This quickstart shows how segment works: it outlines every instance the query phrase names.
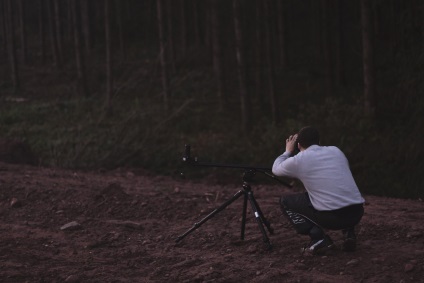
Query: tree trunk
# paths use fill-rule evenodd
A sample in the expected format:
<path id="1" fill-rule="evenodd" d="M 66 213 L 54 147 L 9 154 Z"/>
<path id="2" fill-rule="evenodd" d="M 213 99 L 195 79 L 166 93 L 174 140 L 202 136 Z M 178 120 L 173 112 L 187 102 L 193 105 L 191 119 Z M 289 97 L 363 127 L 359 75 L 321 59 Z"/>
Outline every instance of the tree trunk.
<path id="1" fill-rule="evenodd" d="M 84 44 L 85 54 L 88 56 L 92 55 L 91 54 L 92 42 L 91 33 L 90 22 L 89 9 L 90 1 L 84 0 L 81 4 L 81 12 L 82 28 L 82 32 L 84 40 Z"/>
<path id="2" fill-rule="evenodd" d="M 370 8 L 370 4 L 368 0 L 361 0 L 361 20 L 362 30 L 363 64 L 363 71 L 364 93 L 364 106 L 365 114 L 372 117 L 375 113 L 375 92 L 374 63 L 372 38 L 371 13 Z"/>
<path id="3" fill-rule="evenodd" d="M 323 45 L 324 45 L 322 41 L 323 37 L 323 22 L 322 20 L 323 16 L 322 5 L 323 7 L 322 1 L 313 1 L 312 5 L 312 9 L 316 11 L 316 13 L 314 13 L 314 18 L 313 23 L 315 27 L 314 30 L 314 36 L 316 41 L 317 49 L 317 54 L 318 58 L 322 58 L 324 53 L 323 49 Z"/>
<path id="4" fill-rule="evenodd" d="M 160 58 L 162 73 L 162 88 L 163 88 L 162 92 L 163 98 L 164 108 L 166 112 L 169 110 L 169 104 L 168 100 L 170 95 L 169 83 L 168 70 L 166 56 L 166 52 L 164 36 L 164 29 L 165 23 L 163 17 L 163 4 L 162 0 L 157 0 L 157 5 L 158 27 L 159 34 L 160 54 Z"/>
<path id="5" fill-rule="evenodd" d="M 212 54 L 212 41 L 211 36 L 212 38 L 211 31 L 211 16 L 210 1 L 207 1 L 202 5 L 206 7 L 203 10 L 205 14 L 202 16 L 204 19 L 202 23 L 201 23 L 203 27 L 204 32 L 203 33 L 203 43 L 208 54 Z M 207 58 L 211 58 L 210 56 Z"/>
<path id="6" fill-rule="evenodd" d="M 27 50 L 26 37 L 25 18 L 25 11 L 23 5 L 22 0 L 17 0 L 18 6 L 19 18 L 20 32 L 21 52 L 22 65 L 26 65 L 27 63 Z"/>
<path id="7" fill-rule="evenodd" d="M 63 47 L 62 28 L 60 10 L 60 1 L 58 0 L 54 0 L 53 3 L 54 12 L 55 26 L 54 24 L 55 32 L 56 36 L 55 36 L 57 43 L 57 49 L 58 61 L 59 65 L 61 65 L 63 61 L 64 56 L 63 55 Z"/>
<path id="8" fill-rule="evenodd" d="M 46 59 L 46 50 L 45 29 L 44 14 L 45 16 L 44 7 L 45 7 L 44 2 L 46 1 L 42 0 L 39 0 L 39 25 L 39 33 L 41 57 L 42 64 L 44 64 Z"/>
<path id="9" fill-rule="evenodd" d="M 60 66 L 61 64 L 58 53 L 58 49 L 55 28 L 55 21 L 52 19 L 56 18 L 54 17 L 52 0 L 47 0 L 47 17 L 49 21 L 48 23 L 49 25 L 49 30 L 50 40 L 52 55 L 53 65 L 56 66 Z"/>
<path id="10" fill-rule="evenodd" d="M 344 23 L 344 18 L 342 6 L 340 2 L 335 0 L 334 4 L 336 5 L 334 10 L 336 15 L 336 28 L 335 33 L 336 37 L 335 52 L 335 64 L 334 79 L 336 86 L 340 87 L 341 86 L 345 86 L 346 84 L 345 76 L 344 71 L 344 51 L 343 53 L 344 47 L 344 35 L 343 31 Z"/>
<path id="11" fill-rule="evenodd" d="M 111 21 L 110 12 L 110 8 L 111 0 L 105 0 L 105 34 L 106 56 L 106 110 L 109 111 L 111 110 L 111 102 L 113 90 L 113 86 L 112 65 L 111 34 L 110 19 Z"/>
<path id="12" fill-rule="evenodd" d="M 287 47 L 287 43 L 286 36 L 287 38 L 286 15 L 286 10 L 285 1 L 277 1 L 278 21 L 278 35 L 279 59 L 280 65 L 284 68 L 286 68 L 288 63 Z"/>
<path id="13" fill-rule="evenodd" d="M 263 0 L 257 0 L 255 3 L 256 7 L 255 12 L 255 24 L 256 22 L 255 29 L 255 50 L 254 54 L 255 60 L 255 94 L 257 99 L 259 99 L 260 107 L 262 112 L 267 113 L 269 109 L 266 102 L 263 94 L 264 92 L 264 82 L 263 76 L 264 78 L 263 56 L 264 58 L 263 51 L 263 44 L 264 40 L 263 35 L 263 24 L 264 20 L 262 8 Z"/>
<path id="14" fill-rule="evenodd" d="M 116 0 L 115 2 L 116 8 L 116 12 L 118 31 L 119 45 L 120 55 L 120 57 L 122 61 L 125 57 L 125 43 L 124 30 L 122 18 L 123 11 L 122 4 L 123 6 L 123 2 L 119 0 Z"/>
<path id="15" fill-rule="evenodd" d="M 170 1 L 168 0 L 166 4 L 166 11 L 167 31 L 167 38 L 166 42 L 168 47 L 167 49 L 168 51 L 169 65 L 172 71 L 172 73 L 176 73 L 175 57 L 175 53 L 174 42 L 173 38 L 174 30 L 173 25 L 174 27 L 173 16 L 173 10 L 172 6 L 173 2 L 172 0 Z"/>
<path id="16" fill-rule="evenodd" d="M 72 21 L 73 23 L 72 14 L 72 9 L 73 1 L 75 0 L 67 0 L 67 7 L 68 5 L 67 14 L 67 32 L 68 38 L 67 38 L 69 42 L 73 42 L 74 41 L 73 36 L 73 26 Z M 88 4 L 88 0 L 83 2 L 87 2 Z M 46 0 L 48 1 L 50 0 Z"/>
<path id="17" fill-rule="evenodd" d="M 84 96 L 88 96 L 88 90 L 86 78 L 85 64 L 83 57 L 82 47 L 81 40 L 81 30 L 80 25 L 81 27 L 80 19 L 79 15 L 80 15 L 80 0 L 72 0 L 72 12 L 74 39 L 75 54 L 77 74 L 77 94 Z"/>
<path id="18" fill-rule="evenodd" d="M 3 55 L 5 59 L 7 56 L 8 49 L 7 44 L 7 35 L 6 24 L 7 26 L 6 19 L 7 15 L 6 8 L 6 4 L 3 2 L 5 1 L 0 1 L 1 15 L 1 22 L 2 28 L 1 26 L 2 38 L 1 36 L 2 41 Z"/>
<path id="19" fill-rule="evenodd" d="M 328 96 L 333 96 L 334 85 L 333 78 L 334 74 L 333 57 L 333 51 L 331 39 L 332 39 L 331 10 L 331 4 L 329 0 L 322 0 L 322 37 L 323 35 L 322 42 L 323 46 L 322 48 L 323 52 L 325 73 L 326 91 Z"/>
<path id="20" fill-rule="evenodd" d="M 243 49 L 243 40 L 241 23 L 240 6 L 240 0 L 233 0 L 234 23 L 236 56 L 237 62 L 237 68 L 238 76 L 240 91 L 240 98 L 241 120 L 242 131 L 246 133 L 250 127 L 250 103 L 248 95 L 246 77 L 245 65 L 245 61 Z"/>
<path id="21" fill-rule="evenodd" d="M 7 37 L 8 56 L 10 61 L 11 77 L 13 85 L 13 93 L 16 94 L 19 88 L 20 84 L 18 73 L 18 66 L 16 56 L 16 48 L 14 30 L 14 15 L 12 3 L 12 0 L 6 0 L 5 5 L 5 18 Z"/>
<path id="22" fill-rule="evenodd" d="M 198 5 L 199 7 L 199 1 L 192 1 L 193 20 L 193 24 L 195 41 L 195 46 L 200 46 L 202 41 L 202 36 L 200 30 L 200 21 Z"/>
<path id="23" fill-rule="evenodd" d="M 211 21 L 212 23 L 211 27 L 212 31 L 211 30 L 212 38 L 212 47 L 213 65 L 217 82 L 217 95 L 219 103 L 219 107 L 222 112 L 224 105 L 223 97 L 224 95 L 224 80 L 222 59 L 223 61 L 222 54 L 222 48 L 220 38 L 220 22 L 218 16 L 219 6 L 220 0 L 212 0 L 211 13 Z"/>
<path id="24" fill-rule="evenodd" d="M 186 0 L 179 0 L 181 1 L 180 6 L 180 29 L 181 33 L 180 40 L 180 48 L 181 52 L 180 56 L 184 56 L 186 54 L 187 50 L 187 31 L 186 16 L 186 12 L 185 8 Z"/>
<path id="25" fill-rule="evenodd" d="M 271 39 L 272 35 L 271 34 L 271 28 L 270 24 L 271 18 L 271 9 L 269 1 L 265 1 L 264 4 L 265 33 L 265 52 L 267 68 L 268 72 L 267 71 L 268 83 L 268 88 L 270 103 L 270 111 L 272 116 L 272 120 L 275 125 L 278 121 L 277 102 L 275 88 L 275 73 L 273 51 L 273 45 Z"/>
<path id="26" fill-rule="evenodd" d="M 419 24 L 420 24 L 421 36 L 421 47 L 424 51 L 424 5 L 421 3 L 419 11 L 417 13 L 420 20 L 421 20 Z M 422 0 L 418 0 L 416 1 L 420 1 Z"/>

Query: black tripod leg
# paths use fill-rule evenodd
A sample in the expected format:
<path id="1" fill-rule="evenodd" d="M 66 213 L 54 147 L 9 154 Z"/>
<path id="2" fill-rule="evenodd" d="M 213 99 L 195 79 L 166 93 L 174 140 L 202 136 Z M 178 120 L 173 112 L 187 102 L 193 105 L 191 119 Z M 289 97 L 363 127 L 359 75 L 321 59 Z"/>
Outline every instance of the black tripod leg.
<path id="1" fill-rule="evenodd" d="M 243 194 L 245 193 L 242 189 L 235 194 L 235 195 L 220 206 L 214 210 L 209 214 L 198 222 L 197 222 L 188 230 L 183 234 L 177 237 L 176 242 L 178 242 L 180 241 L 186 236 L 190 233 L 198 228 L 204 223 L 211 218 L 216 214 L 224 209 L 229 205 Z"/>
<path id="2" fill-rule="evenodd" d="M 259 214 L 262 220 L 262 221 L 267 228 L 271 235 L 272 234 L 274 233 L 274 229 L 272 228 L 270 223 L 265 217 L 263 214 L 261 209 L 259 205 L 253 195 L 253 193 L 252 192 L 252 197 Z"/>
<path id="3" fill-rule="evenodd" d="M 246 216 L 247 204 L 248 198 L 247 193 L 244 193 L 243 207 L 242 216 L 241 236 L 241 240 L 244 240 L 245 230 Z"/>
<path id="4" fill-rule="evenodd" d="M 262 220 L 259 210 L 258 212 L 257 204 L 255 200 L 251 191 L 250 190 L 247 194 L 251 205 L 255 215 L 255 218 L 258 224 L 260 230 L 263 236 L 263 240 L 266 245 L 267 245 L 267 249 L 269 250 L 273 247 L 272 246 L 269 239 L 263 226 L 263 218 Z"/>

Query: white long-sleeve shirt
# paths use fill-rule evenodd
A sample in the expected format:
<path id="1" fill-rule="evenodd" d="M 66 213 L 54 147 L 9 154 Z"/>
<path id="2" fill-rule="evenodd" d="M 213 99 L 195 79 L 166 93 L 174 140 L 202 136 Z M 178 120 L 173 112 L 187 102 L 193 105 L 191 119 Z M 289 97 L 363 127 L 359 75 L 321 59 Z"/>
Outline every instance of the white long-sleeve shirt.
<path id="1" fill-rule="evenodd" d="M 290 152 L 285 152 L 276 159 L 271 170 L 275 176 L 284 176 L 297 178 L 302 182 L 309 195 L 311 202 L 315 209 L 321 211 L 334 210 L 351 205 L 365 203 L 351 173 L 347 159 L 341 150 L 334 146 L 323 146 L 313 145 L 305 150 L 290 158 Z"/>

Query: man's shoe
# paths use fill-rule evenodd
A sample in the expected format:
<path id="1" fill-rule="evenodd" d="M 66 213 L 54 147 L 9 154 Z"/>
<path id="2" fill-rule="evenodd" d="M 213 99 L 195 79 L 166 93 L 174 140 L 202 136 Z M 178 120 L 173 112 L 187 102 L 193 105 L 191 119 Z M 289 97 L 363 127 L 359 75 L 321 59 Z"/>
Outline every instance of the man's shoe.
<path id="1" fill-rule="evenodd" d="M 344 239 L 343 246 L 342 244 L 342 249 L 343 251 L 352 252 L 356 250 L 356 235 L 354 229 L 352 228 L 353 229 L 345 230 L 343 231 Z"/>
<path id="2" fill-rule="evenodd" d="M 309 245 L 303 248 L 302 247 L 302 252 L 312 253 L 310 254 L 317 255 L 324 254 L 325 252 L 334 248 L 334 244 L 330 237 L 326 234 L 323 239 L 316 240 L 312 240 Z"/>
<path id="3" fill-rule="evenodd" d="M 354 238 L 346 238 L 343 243 L 342 250 L 348 252 L 352 252 L 356 250 L 356 239 Z"/>

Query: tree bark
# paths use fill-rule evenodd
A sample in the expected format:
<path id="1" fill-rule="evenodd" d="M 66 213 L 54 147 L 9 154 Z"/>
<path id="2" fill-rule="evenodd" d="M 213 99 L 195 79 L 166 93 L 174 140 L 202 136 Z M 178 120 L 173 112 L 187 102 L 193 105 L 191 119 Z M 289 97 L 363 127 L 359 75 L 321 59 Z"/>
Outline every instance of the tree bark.
<path id="1" fill-rule="evenodd" d="M 63 53 L 63 44 L 62 31 L 62 27 L 60 11 L 60 1 L 58 0 L 54 0 L 53 3 L 54 12 L 55 26 L 54 24 L 55 32 L 56 36 L 55 37 L 56 40 L 58 61 L 59 65 L 62 65 L 63 59 L 64 58 Z"/>
<path id="2" fill-rule="evenodd" d="M 45 15 L 44 6 L 45 8 L 44 2 L 46 1 L 42 0 L 39 0 L 39 12 L 38 10 L 39 15 L 38 22 L 39 30 L 40 48 L 41 60 L 42 64 L 44 64 L 46 59 L 46 44 L 44 15 Z"/>
<path id="3" fill-rule="evenodd" d="M 66 2 L 68 7 L 66 15 L 67 17 L 67 38 L 69 42 L 73 42 L 74 41 L 73 36 L 73 30 L 72 7 L 73 3 L 71 3 L 75 0 L 67 0 Z M 48 1 L 50 0 L 46 0 Z M 85 0 L 84 2 L 86 2 Z"/>
<path id="4" fill-rule="evenodd" d="M 245 65 L 245 61 L 243 49 L 243 39 L 241 23 L 240 6 L 240 0 L 233 0 L 234 23 L 235 39 L 236 47 L 235 45 L 236 50 L 237 70 L 239 83 L 240 99 L 241 120 L 241 124 L 243 132 L 247 133 L 250 127 L 250 103 L 248 95 L 246 77 Z"/>
<path id="5" fill-rule="evenodd" d="M 198 5 L 199 7 L 199 1 L 192 1 L 193 20 L 194 35 L 195 39 L 195 44 L 196 46 L 200 46 L 202 41 L 202 36 L 200 30 L 200 23 L 199 21 L 200 19 Z"/>
<path id="6" fill-rule="evenodd" d="M 174 33 L 173 10 L 173 2 L 172 0 L 168 0 L 166 4 L 166 10 L 167 32 L 167 36 L 166 45 L 168 46 L 167 51 L 168 49 L 168 64 L 173 73 L 176 73 L 175 56 L 174 38 L 173 37 Z"/>
<path id="7" fill-rule="evenodd" d="M 181 33 L 180 40 L 180 47 L 181 53 L 180 51 L 180 56 L 184 56 L 186 54 L 187 50 L 187 33 L 186 14 L 185 6 L 186 4 L 186 0 L 179 0 L 181 1 L 180 6 L 180 29 Z"/>
<path id="8" fill-rule="evenodd" d="M 162 73 L 162 91 L 163 103 L 166 113 L 169 109 L 169 104 L 168 100 L 170 95 L 168 71 L 165 43 L 164 34 L 164 28 L 165 24 L 163 16 L 163 4 L 162 0 L 157 0 L 157 6 L 158 26 L 159 36 L 160 54 L 160 58 Z"/>
<path id="9" fill-rule="evenodd" d="M 123 2 L 119 0 L 117 0 L 115 1 L 116 9 L 116 17 L 118 29 L 119 47 L 121 60 L 123 60 L 125 57 L 125 40 L 123 22 L 122 17 L 123 11 L 123 7 L 122 9 Z"/>
<path id="10" fill-rule="evenodd" d="M 20 34 L 21 50 L 21 54 L 22 64 L 25 65 L 27 64 L 27 51 L 26 36 L 25 17 L 25 12 L 22 0 L 17 0 L 19 15 Z"/>
<path id="11" fill-rule="evenodd" d="M 363 71 L 364 93 L 364 106 L 365 114 L 372 117 L 375 113 L 375 89 L 374 66 L 373 47 L 372 38 L 371 13 L 369 0 L 360 0 L 361 10 L 361 19 L 362 33 Z"/>
<path id="12" fill-rule="evenodd" d="M 277 1 L 278 21 L 278 35 L 279 49 L 279 59 L 280 65 L 284 68 L 286 68 L 288 64 L 287 45 L 287 41 L 286 39 L 287 35 L 287 31 L 286 10 L 285 1 Z"/>
<path id="13" fill-rule="evenodd" d="M 421 21 L 419 22 L 421 33 L 421 47 L 424 51 L 424 6 L 421 2 L 421 5 L 419 11 L 417 12 L 418 16 L 418 17 Z M 419 1 L 421 0 L 416 0 Z"/>
<path id="14" fill-rule="evenodd" d="M 344 70 L 344 51 L 343 53 L 344 47 L 344 35 L 343 31 L 344 23 L 344 16 L 342 6 L 339 1 L 334 1 L 335 6 L 334 10 L 337 16 L 335 35 L 336 40 L 335 49 L 335 62 L 334 81 L 337 87 L 346 85 Z"/>
<path id="15" fill-rule="evenodd" d="M 224 107 L 224 80 L 222 59 L 223 61 L 222 54 L 222 49 L 220 37 L 220 22 L 218 16 L 219 6 L 220 0 L 212 0 L 211 13 L 211 20 L 212 24 L 211 26 L 212 32 L 211 30 L 212 38 L 212 47 L 213 65 L 216 78 L 217 82 L 217 93 L 219 108 L 222 111 Z"/>
<path id="16" fill-rule="evenodd" d="M 8 48 L 7 45 L 7 35 L 6 24 L 7 26 L 6 19 L 7 15 L 6 8 L 6 3 L 5 5 L 4 1 L 0 1 L 1 15 L 1 25 L 2 25 L 1 29 L 2 35 L 1 39 L 2 39 L 3 56 L 6 57 L 7 57 Z"/>
<path id="17" fill-rule="evenodd" d="M 11 77 L 13 85 L 13 93 L 16 94 L 19 88 L 20 84 L 18 73 L 18 67 L 16 55 L 16 48 L 14 30 L 14 12 L 11 0 L 6 0 L 5 5 L 5 18 L 7 37 L 8 56 L 10 61 Z"/>
<path id="18" fill-rule="evenodd" d="M 274 63 L 273 50 L 271 38 L 272 37 L 271 32 L 270 19 L 271 21 L 271 9 L 269 1 L 264 1 L 265 35 L 265 52 L 267 67 L 268 88 L 270 104 L 270 111 L 272 116 L 272 120 L 275 125 L 278 121 L 277 102 L 275 88 L 275 70 Z"/>
<path id="19" fill-rule="evenodd" d="M 57 67 L 61 65 L 60 59 L 58 53 L 58 49 L 55 28 L 55 21 L 52 19 L 56 18 L 54 16 L 52 0 L 47 0 L 47 17 L 49 21 L 48 23 L 49 25 L 49 31 L 51 48 L 52 54 L 53 66 Z"/>
<path id="20" fill-rule="evenodd" d="M 255 30 L 255 50 L 254 54 L 255 60 L 255 94 L 260 103 L 260 107 L 262 112 L 267 113 L 268 109 L 263 93 L 264 93 L 264 77 L 263 56 L 264 58 L 263 51 L 263 41 L 264 43 L 263 34 L 263 18 L 264 20 L 263 13 L 263 0 L 257 0 L 255 3 L 256 7 L 255 12 L 255 23 L 256 21 Z"/>
<path id="21" fill-rule="evenodd" d="M 112 64 L 113 66 L 112 59 L 111 33 L 110 20 L 111 20 L 110 13 L 110 8 L 111 0 L 105 0 L 105 12 L 104 10 L 105 16 L 105 34 L 106 56 L 106 110 L 109 111 L 111 110 L 111 102 L 113 91 L 113 87 Z"/>
<path id="22" fill-rule="evenodd" d="M 333 78 L 334 74 L 333 51 L 334 53 L 332 42 L 331 40 L 332 38 L 331 12 L 331 4 L 329 0 L 322 0 L 322 35 L 323 37 L 321 41 L 323 45 L 322 48 L 323 52 L 325 73 L 326 91 L 329 97 L 333 96 L 334 87 L 334 83 Z"/>
<path id="23" fill-rule="evenodd" d="M 88 96 L 88 90 L 86 76 L 85 63 L 83 57 L 82 47 L 81 40 L 81 25 L 79 16 L 81 11 L 80 10 L 80 0 L 72 0 L 72 13 L 74 38 L 75 56 L 76 61 L 77 79 L 77 94 L 84 96 Z"/>
<path id="24" fill-rule="evenodd" d="M 88 57 L 89 56 L 91 55 L 92 41 L 92 35 L 90 25 L 90 19 L 89 10 L 90 1 L 84 0 L 81 4 L 81 11 L 82 29 L 82 33 L 84 40 L 84 45 L 85 53 Z"/>

